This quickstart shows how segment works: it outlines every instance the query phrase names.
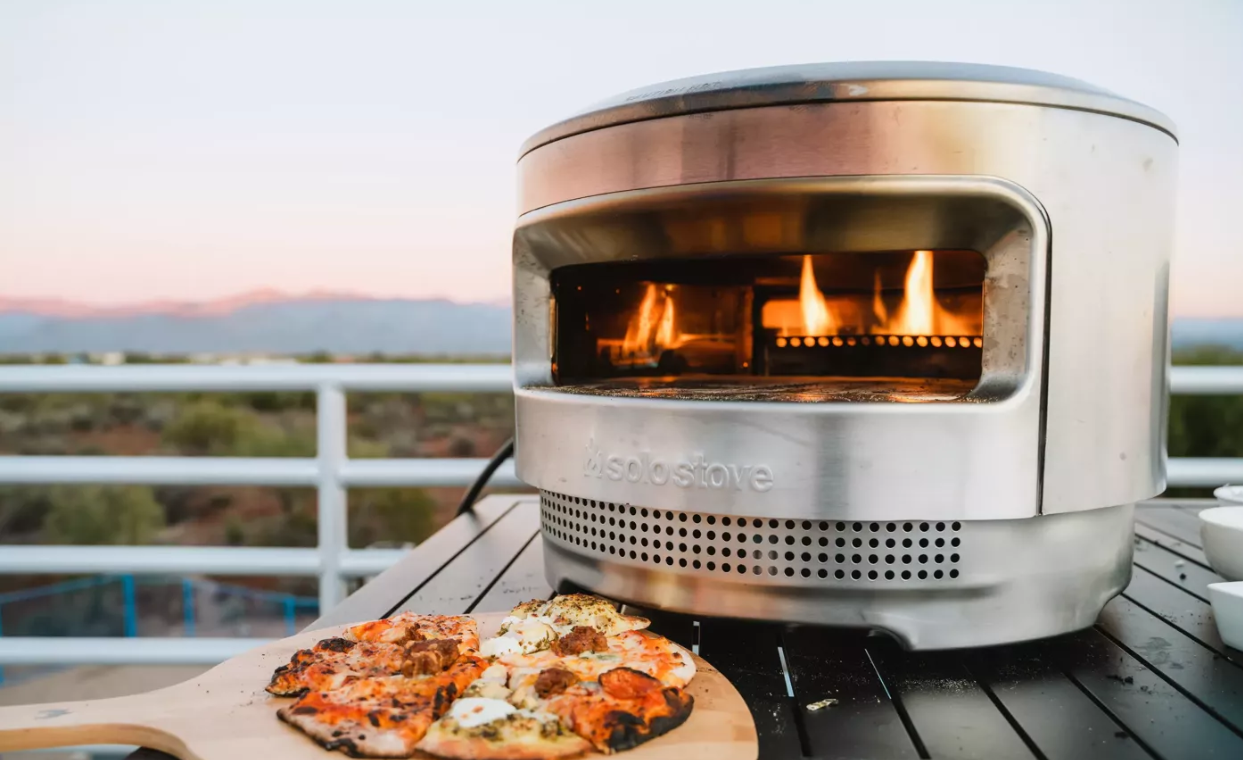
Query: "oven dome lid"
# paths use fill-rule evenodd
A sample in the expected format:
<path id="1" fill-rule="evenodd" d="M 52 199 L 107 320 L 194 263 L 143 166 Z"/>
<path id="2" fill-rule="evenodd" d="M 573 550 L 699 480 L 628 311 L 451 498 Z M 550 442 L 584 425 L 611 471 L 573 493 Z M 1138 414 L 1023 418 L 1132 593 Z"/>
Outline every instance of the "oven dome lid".
<path id="1" fill-rule="evenodd" d="M 647 86 L 617 95 L 538 132 L 523 144 L 522 154 L 563 138 L 589 131 L 632 122 L 711 111 L 806 103 L 905 100 L 948 100 L 1028 104 L 1090 111 L 1135 120 L 1177 137 L 1174 123 L 1162 113 L 1083 81 L 1051 73 L 1013 67 L 942 62 L 894 61 L 817 63 L 747 69 L 696 76 Z"/>

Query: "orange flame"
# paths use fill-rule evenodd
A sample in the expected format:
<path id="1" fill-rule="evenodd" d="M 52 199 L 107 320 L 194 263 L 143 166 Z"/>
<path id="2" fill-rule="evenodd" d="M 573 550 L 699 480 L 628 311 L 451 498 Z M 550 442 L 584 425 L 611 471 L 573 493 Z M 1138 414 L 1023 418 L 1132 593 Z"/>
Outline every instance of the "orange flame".
<path id="1" fill-rule="evenodd" d="M 882 297 L 882 290 L 880 272 L 878 268 L 874 273 L 873 315 L 880 326 L 888 323 L 888 313 Z"/>
<path id="2" fill-rule="evenodd" d="M 631 320 L 622 344 L 622 350 L 625 355 L 632 355 L 638 353 L 647 354 L 651 352 L 651 341 L 656 324 L 656 305 L 658 294 L 655 284 L 648 283 L 645 294 L 635 318 Z"/>
<path id="3" fill-rule="evenodd" d="M 658 348 L 670 347 L 674 344 L 676 337 L 676 331 L 674 305 L 674 301 L 671 294 L 666 294 L 663 310 L 655 338 L 655 342 Z"/>
<path id="4" fill-rule="evenodd" d="M 942 336 L 979 336 L 980 324 L 969 314 L 956 314 L 943 306 L 936 297 L 933 278 L 934 256 L 932 250 L 915 251 L 906 272 L 902 300 L 892 312 L 886 304 L 879 269 L 874 274 L 870 314 L 865 297 L 854 295 L 834 295 L 827 297 L 818 289 L 810 256 L 803 256 L 798 299 L 771 299 L 764 304 L 761 317 L 764 327 L 775 330 L 782 337 L 851 335 Z"/>
<path id="5" fill-rule="evenodd" d="M 834 334 L 837 330 L 838 326 L 826 300 L 817 286 L 810 256 L 805 254 L 803 260 L 799 294 L 799 302 L 801 311 L 803 334 L 816 336 Z"/>
<path id="6" fill-rule="evenodd" d="M 885 333 L 900 335 L 934 335 L 934 319 L 935 299 L 933 291 L 932 266 L 932 251 L 916 251 L 906 274 L 904 297 L 893 323 L 885 326 Z"/>

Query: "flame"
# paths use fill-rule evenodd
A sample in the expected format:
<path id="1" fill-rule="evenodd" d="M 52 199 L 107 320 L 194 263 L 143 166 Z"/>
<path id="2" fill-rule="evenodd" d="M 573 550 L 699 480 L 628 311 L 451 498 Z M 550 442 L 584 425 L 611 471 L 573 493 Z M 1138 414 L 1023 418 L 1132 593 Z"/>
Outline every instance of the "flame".
<path id="1" fill-rule="evenodd" d="M 880 272 L 878 268 L 874 273 L 873 315 L 879 325 L 887 324 L 888 320 L 888 313 L 881 294 L 882 292 Z"/>
<path id="2" fill-rule="evenodd" d="M 637 313 L 628 326 L 622 346 L 623 354 L 632 355 L 638 353 L 647 354 L 651 352 L 651 341 L 656 324 L 655 312 L 658 293 L 655 284 L 649 283 Z"/>
<path id="3" fill-rule="evenodd" d="M 761 316 L 763 327 L 775 330 L 780 337 L 872 335 L 907 336 L 977 336 L 981 334 L 978 314 L 957 314 L 943 306 L 937 298 L 934 288 L 934 253 L 928 250 L 915 251 L 907 269 L 901 301 L 892 309 L 887 306 L 879 269 L 874 272 L 870 310 L 866 296 L 851 294 L 823 295 L 817 286 L 810 256 L 803 257 L 798 298 L 771 299 L 764 304 Z"/>
<path id="4" fill-rule="evenodd" d="M 676 336 L 674 301 L 670 294 L 666 294 L 663 310 L 655 337 L 655 341 L 658 347 L 668 347 L 674 344 Z"/>
<path id="5" fill-rule="evenodd" d="M 934 315 L 936 310 L 932 274 L 933 268 L 931 251 L 916 251 L 906 274 L 904 298 L 892 324 L 886 325 L 885 333 L 900 335 L 934 335 Z"/>
<path id="6" fill-rule="evenodd" d="M 613 359 L 625 363 L 643 363 L 657 360 L 665 349 L 677 349 L 696 336 L 688 336 L 680 330 L 677 323 L 673 286 L 660 287 L 654 283 L 647 283 L 643 298 L 628 325 L 624 338 L 620 341 L 608 341 Z"/>
<path id="7" fill-rule="evenodd" d="M 803 335 L 828 335 L 836 332 L 838 326 L 823 295 L 817 287 L 810 255 L 804 255 L 803 260 L 799 294 L 799 302 L 802 318 Z"/>

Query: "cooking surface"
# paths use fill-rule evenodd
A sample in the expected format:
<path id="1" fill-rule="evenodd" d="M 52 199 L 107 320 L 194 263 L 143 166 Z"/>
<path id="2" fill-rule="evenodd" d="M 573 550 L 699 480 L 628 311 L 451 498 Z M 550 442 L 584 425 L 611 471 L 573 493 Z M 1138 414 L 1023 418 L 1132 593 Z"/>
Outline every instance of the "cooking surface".
<path id="1" fill-rule="evenodd" d="M 1226 648 L 1218 638 L 1207 599 L 1206 584 L 1220 580 L 1208 567 L 1199 545 L 1197 510 L 1210 503 L 1156 502 L 1138 507 L 1134 579 L 1123 595 L 1109 603 L 1095 628 L 1048 641 L 964 652 L 905 653 L 888 641 L 852 633 L 718 620 L 696 620 L 682 615 L 648 612 L 655 630 L 687 646 L 693 646 L 734 684 L 749 704 L 759 730 L 761 758 L 1054 758 L 1243 758 L 1243 652 Z M 317 627 L 382 616 L 404 609 L 441 613 L 500 611 L 530 598 L 552 595 L 543 575 L 537 499 L 495 496 L 478 503 L 475 516 L 460 517 L 312 626 Z M 140 750 L 130 760 L 165 760 L 163 755 Z"/>
<path id="2" fill-rule="evenodd" d="M 976 386 L 975 380 L 896 378 L 834 378 L 748 377 L 731 380 L 719 378 L 687 378 L 653 377 L 618 379 L 601 382 L 557 386 L 556 391 L 574 394 L 640 398 L 666 398 L 707 401 L 755 401 L 812 403 L 819 402 L 866 402 L 889 401 L 911 402 L 960 401 Z"/>

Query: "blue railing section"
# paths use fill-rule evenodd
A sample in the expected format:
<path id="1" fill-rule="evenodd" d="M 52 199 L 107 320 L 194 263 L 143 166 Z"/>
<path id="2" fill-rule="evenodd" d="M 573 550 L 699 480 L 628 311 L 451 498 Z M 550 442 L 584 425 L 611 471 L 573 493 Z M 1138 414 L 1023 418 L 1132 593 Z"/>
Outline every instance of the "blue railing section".
<path id="1" fill-rule="evenodd" d="M 279 637 L 295 634 L 302 625 L 318 616 L 319 599 L 196 578 L 139 577 L 130 574 L 83 577 L 0 594 L 0 636 L 136 636 L 193 637 L 199 635 L 231 636 L 240 634 Z M 142 616 L 144 602 L 151 607 L 148 617 Z M 0 666 L 0 685 L 5 681 L 4 667 Z M 180 606 L 180 617 L 171 609 L 172 605 Z"/>

